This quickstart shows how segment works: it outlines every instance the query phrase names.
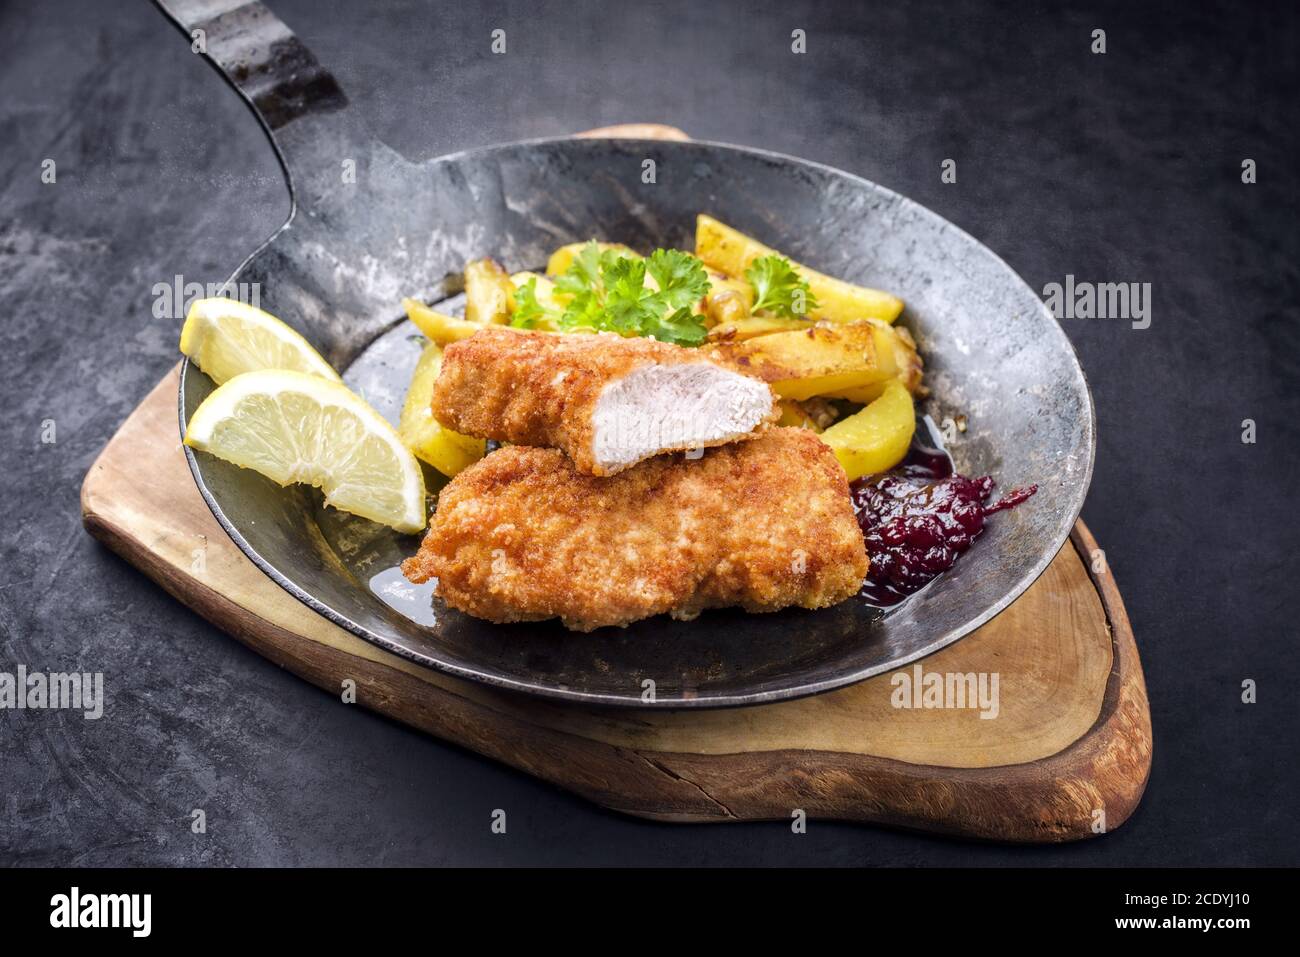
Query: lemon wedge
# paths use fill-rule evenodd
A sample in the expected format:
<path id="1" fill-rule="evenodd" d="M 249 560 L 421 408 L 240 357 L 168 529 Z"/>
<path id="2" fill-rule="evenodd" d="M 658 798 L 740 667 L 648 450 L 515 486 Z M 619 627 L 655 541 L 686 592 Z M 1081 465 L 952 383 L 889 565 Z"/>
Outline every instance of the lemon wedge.
<path id="1" fill-rule="evenodd" d="M 441 425 L 433 415 L 431 407 L 431 395 L 441 367 L 442 349 L 437 343 L 431 342 L 423 350 L 413 373 L 399 421 L 398 432 L 404 443 L 415 455 L 448 477 L 452 477 L 485 455 L 486 444 L 484 440 L 465 436 Z"/>
<path id="2" fill-rule="evenodd" d="M 180 351 L 196 362 L 203 372 L 220 385 L 240 374 L 266 369 L 281 369 L 302 372 L 338 382 L 340 377 L 324 358 L 299 334 L 281 321 L 263 310 L 232 299 L 217 297 L 197 300 L 189 310 L 181 332 Z"/>
<path id="3" fill-rule="evenodd" d="M 425 489 L 420 465 L 387 421 L 342 383 L 299 372 L 275 369 L 250 372 L 235 376 L 212 392 L 196 409 L 186 430 L 184 444 L 259 473 L 284 486 L 301 482 L 323 489 L 326 504 L 410 534 L 426 527 Z"/>

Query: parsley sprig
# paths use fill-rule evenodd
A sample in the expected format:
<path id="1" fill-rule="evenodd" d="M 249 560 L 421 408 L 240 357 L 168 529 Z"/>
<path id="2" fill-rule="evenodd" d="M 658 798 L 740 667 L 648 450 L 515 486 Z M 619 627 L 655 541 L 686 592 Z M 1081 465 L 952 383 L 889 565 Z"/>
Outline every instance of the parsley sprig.
<path id="1" fill-rule="evenodd" d="M 518 328 L 530 329 L 535 327 L 538 320 L 549 317 L 554 310 L 549 309 L 538 300 L 536 289 L 538 279 L 534 276 L 529 279 L 527 283 L 515 290 L 514 296 L 517 307 L 511 319 L 511 325 Z"/>
<path id="2" fill-rule="evenodd" d="M 820 306 L 806 281 L 794 268 L 788 260 L 775 254 L 754 259 L 745 273 L 745 277 L 755 291 L 755 300 L 751 308 L 752 313 L 764 311 L 788 318 L 804 318 Z"/>
<path id="3" fill-rule="evenodd" d="M 693 312 L 693 307 L 711 288 L 703 263 L 688 253 L 660 248 L 643 260 L 614 248 L 602 251 L 593 239 L 580 250 L 567 271 L 556 279 L 556 293 L 570 298 L 562 312 L 537 300 L 535 278 L 515 291 L 516 308 L 512 323 L 528 329 L 544 317 L 564 332 L 584 328 L 615 332 L 624 336 L 652 336 L 659 340 L 687 346 L 700 345 L 706 338 L 704 319 Z M 645 281 L 648 272 L 658 288 L 647 288 Z"/>

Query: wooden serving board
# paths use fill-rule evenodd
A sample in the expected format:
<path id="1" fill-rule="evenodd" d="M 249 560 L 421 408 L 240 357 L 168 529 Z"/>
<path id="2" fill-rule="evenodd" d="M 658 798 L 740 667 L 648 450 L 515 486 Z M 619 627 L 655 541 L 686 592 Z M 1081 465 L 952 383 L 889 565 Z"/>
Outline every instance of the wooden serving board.
<path id="1" fill-rule="evenodd" d="M 190 607 L 269 659 L 336 695 L 346 678 L 356 681 L 358 703 L 580 794 L 601 805 L 638 816 L 678 822 L 790 819 L 800 809 L 810 817 L 864 821 L 986 839 L 1037 842 L 1072 840 L 1117 827 L 1131 814 L 1143 793 L 1151 762 L 1150 717 L 1140 661 L 1118 590 L 1108 573 L 1092 574 L 1087 558 L 1097 546 L 1082 522 L 1042 578 L 1007 611 L 975 633 L 920 662 L 924 673 L 997 673 L 999 714 L 986 720 L 974 709 L 901 709 L 890 703 L 897 689 L 889 674 L 811 698 L 737 709 L 677 712 L 586 708 L 540 700 L 445 676 L 381 650 L 314 614 L 262 574 L 225 535 L 196 490 L 181 448 L 176 413 L 178 378 L 175 368 L 131 415 L 94 463 L 82 487 L 82 512 L 88 530 Z M 203 573 L 193 572 L 195 549 L 206 549 Z"/>

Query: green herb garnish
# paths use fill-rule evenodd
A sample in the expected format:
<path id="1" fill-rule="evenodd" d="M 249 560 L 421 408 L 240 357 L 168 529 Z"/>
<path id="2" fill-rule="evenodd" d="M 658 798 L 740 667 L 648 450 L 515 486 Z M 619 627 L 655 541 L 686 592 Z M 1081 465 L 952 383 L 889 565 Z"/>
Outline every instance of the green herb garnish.
<path id="1" fill-rule="evenodd" d="M 514 298 L 517 307 L 511 319 L 511 325 L 517 328 L 530 329 L 535 327 L 538 320 L 549 317 L 553 320 L 558 319 L 558 315 L 553 309 L 549 309 L 541 304 L 537 298 L 536 291 L 537 278 L 532 276 L 526 284 L 515 289 Z"/>
<path id="2" fill-rule="evenodd" d="M 534 322 L 542 316 L 550 316 L 562 331 L 584 328 L 615 332 L 623 336 L 651 336 L 659 340 L 686 346 L 700 345 L 707 337 L 703 317 L 693 313 L 692 308 L 711 288 L 703 264 L 690 254 L 674 250 L 658 249 L 644 260 L 619 250 L 601 250 L 593 239 L 582 248 L 565 274 L 556 279 L 557 292 L 572 297 L 560 316 L 536 301 L 534 280 L 517 290 L 515 322 Z M 659 289 L 646 288 L 645 280 L 647 273 L 653 278 Z"/>
<path id="3" fill-rule="evenodd" d="M 752 314 L 764 311 L 789 318 L 804 318 L 819 305 L 806 280 L 794 269 L 789 260 L 777 255 L 770 255 L 754 259 L 745 273 L 745 277 L 755 291 L 755 300 L 751 310 Z"/>

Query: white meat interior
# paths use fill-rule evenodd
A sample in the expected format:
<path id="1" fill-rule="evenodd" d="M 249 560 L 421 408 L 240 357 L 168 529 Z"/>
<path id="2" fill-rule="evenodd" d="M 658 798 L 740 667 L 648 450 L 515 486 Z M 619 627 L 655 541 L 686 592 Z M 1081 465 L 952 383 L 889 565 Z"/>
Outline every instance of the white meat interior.
<path id="1" fill-rule="evenodd" d="M 769 388 L 762 382 L 706 362 L 644 365 L 607 385 L 599 396 L 593 418 L 593 455 L 600 468 L 611 472 L 663 451 L 696 448 L 723 443 L 750 433 L 770 413 L 773 401 Z"/>

